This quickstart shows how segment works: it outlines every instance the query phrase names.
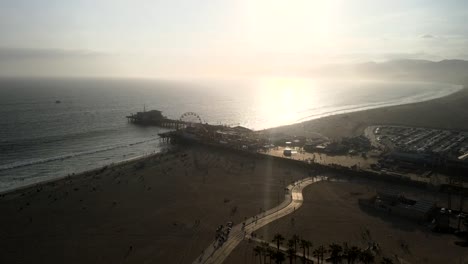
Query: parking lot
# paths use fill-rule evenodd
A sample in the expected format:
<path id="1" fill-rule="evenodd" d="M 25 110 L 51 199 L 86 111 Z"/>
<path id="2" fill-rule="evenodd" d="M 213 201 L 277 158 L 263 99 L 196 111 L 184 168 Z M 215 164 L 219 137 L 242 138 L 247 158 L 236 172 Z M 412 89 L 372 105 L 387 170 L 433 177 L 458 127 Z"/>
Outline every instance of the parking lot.
<path id="1" fill-rule="evenodd" d="M 393 150 L 404 152 L 412 152 L 432 154 L 439 154 L 454 158 L 462 157 L 468 153 L 468 132 L 443 130 L 426 128 L 418 128 L 395 126 L 376 126 L 371 127 L 377 144 L 381 144 Z"/>

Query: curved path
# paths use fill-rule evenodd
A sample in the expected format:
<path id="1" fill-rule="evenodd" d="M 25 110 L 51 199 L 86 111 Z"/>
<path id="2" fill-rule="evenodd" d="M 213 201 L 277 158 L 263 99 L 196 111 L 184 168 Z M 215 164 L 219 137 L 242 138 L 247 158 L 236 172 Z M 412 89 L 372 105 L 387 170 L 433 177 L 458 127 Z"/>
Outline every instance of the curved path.
<path id="1" fill-rule="evenodd" d="M 244 228 L 239 224 L 233 227 L 226 241 L 221 246 L 217 247 L 217 242 L 215 241 L 208 246 L 204 251 L 192 264 L 205 263 L 222 263 L 241 241 L 245 238 L 247 234 L 251 234 L 254 231 L 282 217 L 292 213 L 302 205 L 303 201 L 302 190 L 309 185 L 326 179 L 326 177 L 319 177 L 309 177 L 296 182 L 288 186 L 288 194 L 285 195 L 285 200 L 279 205 L 263 213 L 257 215 L 245 221 L 246 224 Z"/>

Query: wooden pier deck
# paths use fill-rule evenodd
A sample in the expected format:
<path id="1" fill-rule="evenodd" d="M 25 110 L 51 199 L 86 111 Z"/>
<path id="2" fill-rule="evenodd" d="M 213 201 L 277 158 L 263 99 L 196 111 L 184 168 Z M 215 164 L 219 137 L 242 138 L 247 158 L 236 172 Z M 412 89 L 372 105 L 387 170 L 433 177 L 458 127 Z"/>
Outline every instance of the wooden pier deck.
<path id="1" fill-rule="evenodd" d="M 168 131 L 170 132 L 158 133 L 158 134 L 160 141 L 170 143 L 176 143 L 174 142 L 175 136 L 175 132 L 173 131 Z"/>
<path id="2" fill-rule="evenodd" d="M 184 128 L 188 125 L 185 121 L 171 119 L 163 116 L 161 111 L 157 110 L 152 110 L 150 111 L 140 112 L 126 116 L 128 122 L 141 125 L 149 125 L 162 127 L 167 128 L 180 129 Z"/>

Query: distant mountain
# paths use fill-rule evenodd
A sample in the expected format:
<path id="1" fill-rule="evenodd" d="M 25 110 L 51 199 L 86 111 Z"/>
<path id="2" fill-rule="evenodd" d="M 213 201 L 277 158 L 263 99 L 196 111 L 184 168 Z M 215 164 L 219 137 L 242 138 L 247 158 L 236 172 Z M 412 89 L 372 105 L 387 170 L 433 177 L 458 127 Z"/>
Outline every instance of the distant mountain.
<path id="1" fill-rule="evenodd" d="M 313 74 L 329 76 L 363 77 L 375 79 L 409 80 L 426 81 L 435 81 L 455 83 L 468 83 L 468 61 L 462 60 L 444 60 L 436 62 L 425 60 L 406 60 L 397 60 L 380 63 L 371 62 L 349 65 L 329 65 L 314 71 Z"/>

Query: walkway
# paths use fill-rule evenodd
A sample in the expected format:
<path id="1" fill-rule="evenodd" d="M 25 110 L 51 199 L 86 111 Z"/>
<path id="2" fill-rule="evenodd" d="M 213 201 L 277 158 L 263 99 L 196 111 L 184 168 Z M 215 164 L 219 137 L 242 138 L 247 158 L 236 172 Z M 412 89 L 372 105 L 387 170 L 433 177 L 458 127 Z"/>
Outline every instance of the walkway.
<path id="1" fill-rule="evenodd" d="M 242 223 L 235 226 L 232 229 L 227 240 L 220 247 L 216 247 L 218 241 L 215 241 L 206 248 L 203 253 L 192 264 L 205 263 L 223 263 L 224 261 L 240 242 L 249 234 L 274 221 L 295 211 L 302 205 L 303 201 L 302 190 L 309 185 L 327 179 L 324 177 L 319 177 L 309 177 L 296 182 L 288 186 L 287 189 L 289 190 L 287 195 L 285 195 L 285 200 L 279 205 L 263 213 L 257 215 L 245 221 L 246 225 L 242 229 Z"/>

